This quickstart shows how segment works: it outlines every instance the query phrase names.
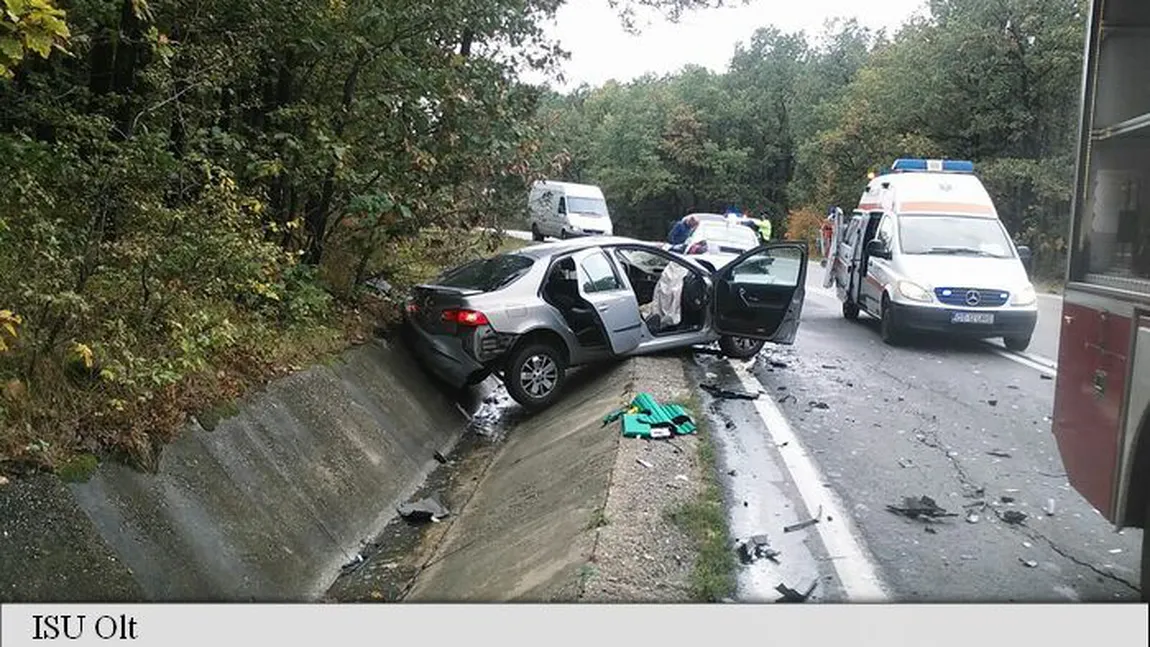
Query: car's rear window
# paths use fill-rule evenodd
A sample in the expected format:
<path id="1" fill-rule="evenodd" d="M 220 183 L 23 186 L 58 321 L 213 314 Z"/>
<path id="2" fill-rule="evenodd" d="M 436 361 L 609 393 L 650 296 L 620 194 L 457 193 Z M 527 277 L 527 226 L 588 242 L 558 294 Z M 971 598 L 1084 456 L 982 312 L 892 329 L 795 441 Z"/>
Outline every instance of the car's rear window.
<path id="1" fill-rule="evenodd" d="M 502 254 L 493 257 L 470 262 L 445 273 L 436 281 L 437 285 L 461 289 L 488 292 L 500 289 L 511 284 L 528 272 L 534 263 L 534 259 L 518 254 Z"/>
<path id="2" fill-rule="evenodd" d="M 729 224 L 715 225 L 707 223 L 699 226 L 697 238 L 701 240 L 713 241 L 719 244 L 742 247 L 748 250 L 757 246 L 757 238 L 755 232 L 745 225 L 739 224 Z"/>

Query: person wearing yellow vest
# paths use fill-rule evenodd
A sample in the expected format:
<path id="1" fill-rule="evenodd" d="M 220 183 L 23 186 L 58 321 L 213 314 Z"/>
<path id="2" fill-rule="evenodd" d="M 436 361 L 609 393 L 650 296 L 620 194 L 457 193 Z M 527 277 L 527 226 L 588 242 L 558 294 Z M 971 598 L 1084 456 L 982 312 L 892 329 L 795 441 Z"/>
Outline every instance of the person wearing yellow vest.
<path id="1" fill-rule="evenodd" d="M 771 241 L 772 231 L 772 223 L 767 214 L 764 213 L 760 218 L 755 220 L 756 228 L 763 243 Z"/>

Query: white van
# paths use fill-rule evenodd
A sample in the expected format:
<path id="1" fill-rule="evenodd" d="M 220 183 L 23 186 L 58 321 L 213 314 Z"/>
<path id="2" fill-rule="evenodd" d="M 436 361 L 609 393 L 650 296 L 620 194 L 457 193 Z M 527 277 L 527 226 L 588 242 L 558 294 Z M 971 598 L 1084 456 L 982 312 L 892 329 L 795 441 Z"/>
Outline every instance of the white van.
<path id="1" fill-rule="evenodd" d="M 541 180 L 533 185 L 528 200 L 530 226 L 534 240 L 541 241 L 550 236 L 563 239 L 576 236 L 595 235 L 613 235 L 613 226 L 603 193 L 598 186 Z"/>
<path id="2" fill-rule="evenodd" d="M 1002 222 L 986 189 L 974 174 L 972 162 L 911 159 L 898 159 L 889 171 L 870 180 L 851 218 L 838 219 L 824 286 L 834 285 L 842 304 L 843 316 L 853 320 L 863 311 L 881 320 L 881 336 L 887 344 L 896 344 L 908 332 L 930 332 L 984 339 L 1002 337 L 1008 349 L 1021 352 L 1029 345 L 1037 319 L 1037 297 L 1024 264 L 1029 261 L 1030 251 L 1025 246 L 1016 247 Z"/>

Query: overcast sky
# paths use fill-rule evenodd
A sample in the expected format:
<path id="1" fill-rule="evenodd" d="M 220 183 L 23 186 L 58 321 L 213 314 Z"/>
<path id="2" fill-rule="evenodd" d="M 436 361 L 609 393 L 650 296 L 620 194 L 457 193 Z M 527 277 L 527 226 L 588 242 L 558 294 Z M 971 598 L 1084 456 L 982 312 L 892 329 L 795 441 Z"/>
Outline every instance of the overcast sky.
<path id="1" fill-rule="evenodd" d="M 747 42 L 758 27 L 774 26 L 786 32 L 805 30 L 812 35 L 818 34 L 826 20 L 837 17 L 854 17 L 867 27 L 895 29 L 925 4 L 923 0 L 754 0 L 747 6 L 693 12 L 684 15 L 677 25 L 662 20 L 643 26 L 640 34 L 634 37 L 624 31 L 616 14 L 609 8 L 607 0 L 569 0 L 559 11 L 551 32 L 571 55 L 563 70 L 567 83 L 562 87 L 573 88 L 584 82 L 597 86 L 611 79 L 629 81 L 648 72 L 659 74 L 674 72 L 689 63 L 702 65 L 716 71 L 725 70 L 738 42 Z"/>

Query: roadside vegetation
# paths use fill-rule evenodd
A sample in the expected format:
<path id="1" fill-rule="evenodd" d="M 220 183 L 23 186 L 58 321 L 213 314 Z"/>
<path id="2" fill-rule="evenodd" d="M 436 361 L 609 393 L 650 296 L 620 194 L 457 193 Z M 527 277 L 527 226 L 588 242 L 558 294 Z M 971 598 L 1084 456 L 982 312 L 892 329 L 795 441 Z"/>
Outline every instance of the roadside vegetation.
<path id="1" fill-rule="evenodd" d="M 470 232 L 501 227 L 506 216 L 523 209 L 527 183 L 550 172 L 533 119 L 540 90 L 519 81 L 522 69 L 550 70 L 562 54 L 539 28 L 563 0 L 459 0 L 429 3 L 400 0 L 169 0 L 0 0 L 0 472 L 91 464 L 92 455 L 117 454 L 145 467 L 154 464 L 159 446 L 175 434 L 189 413 L 221 407 L 257 384 L 340 350 L 395 316 L 395 303 L 364 289 L 363 280 L 379 276 L 398 289 L 460 260 L 499 247 L 500 238 Z M 711 4 L 709 0 L 624 0 L 617 4 L 622 16 L 643 5 L 668 10 Z"/>
<path id="2" fill-rule="evenodd" d="M 736 52 L 727 71 L 718 74 L 696 66 L 677 74 L 547 96 L 539 120 L 556 137 L 544 141 L 551 151 L 563 151 L 565 163 L 559 178 L 599 184 L 607 195 L 618 232 L 662 239 L 673 220 L 691 211 L 719 211 L 732 204 L 755 213 L 768 210 L 778 231 L 793 239 L 813 241 L 830 204 L 848 211 L 856 205 L 868 175 L 900 157 L 942 157 L 973 160 L 1012 235 L 1033 250 L 1035 276 L 1060 279 L 1065 261 L 1087 2 L 1083 0 L 928 0 L 929 17 L 915 19 L 896 33 L 874 33 L 851 21 L 830 23 L 817 38 L 762 28 Z"/>
<path id="3" fill-rule="evenodd" d="M 718 478 L 718 465 L 709 420 L 702 414 L 701 401 L 696 394 L 683 404 L 699 426 L 697 460 L 699 464 L 698 472 L 703 483 L 694 499 L 664 512 L 666 517 L 688 535 L 696 550 L 690 581 L 692 598 L 700 602 L 717 602 L 734 597 L 736 590 L 736 573 L 738 565 L 735 559 L 727 519 L 727 508 Z"/>

